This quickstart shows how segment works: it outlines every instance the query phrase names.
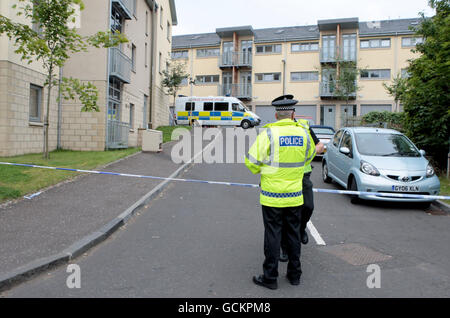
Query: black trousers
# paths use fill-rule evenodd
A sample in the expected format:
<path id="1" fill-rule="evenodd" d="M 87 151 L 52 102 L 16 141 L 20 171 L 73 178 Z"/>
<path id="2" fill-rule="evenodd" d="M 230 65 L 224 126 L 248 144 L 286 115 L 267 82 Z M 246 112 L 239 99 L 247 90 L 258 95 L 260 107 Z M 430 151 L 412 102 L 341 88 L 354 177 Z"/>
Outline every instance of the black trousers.
<path id="1" fill-rule="evenodd" d="M 277 280 L 278 276 L 278 267 L 282 234 L 284 232 L 286 244 L 286 249 L 289 259 L 287 270 L 287 276 L 291 279 L 300 279 L 301 271 L 300 255 L 301 251 L 300 234 L 299 236 L 301 207 L 295 207 L 279 208 L 262 206 L 262 211 L 265 231 L 264 238 L 264 250 L 265 260 L 263 264 L 264 277 L 266 281 L 273 282 Z"/>
<path id="2" fill-rule="evenodd" d="M 313 185 L 310 179 L 311 172 L 304 174 L 302 182 L 302 191 L 304 200 L 304 204 L 301 207 L 300 233 L 306 230 L 307 223 L 308 223 L 312 215 L 314 208 L 313 189 Z M 287 245 L 285 235 L 284 235 L 286 231 L 283 230 L 282 240 L 281 247 L 286 253 L 287 249 L 286 246 Z"/>

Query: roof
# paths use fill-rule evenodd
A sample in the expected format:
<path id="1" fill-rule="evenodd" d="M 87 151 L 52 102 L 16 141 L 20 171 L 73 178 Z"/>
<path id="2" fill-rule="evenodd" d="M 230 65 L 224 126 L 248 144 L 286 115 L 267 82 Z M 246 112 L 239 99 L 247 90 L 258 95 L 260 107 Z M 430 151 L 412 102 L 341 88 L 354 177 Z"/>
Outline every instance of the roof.
<path id="1" fill-rule="evenodd" d="M 253 29 L 255 43 L 265 43 L 291 41 L 314 40 L 319 40 L 320 34 L 318 25 L 308 25 L 304 26 L 279 27 L 260 29 Z M 360 37 L 364 37 L 403 34 L 413 34 L 414 32 L 408 28 L 416 26 L 420 22 L 421 18 L 413 18 L 409 19 L 402 19 L 377 21 L 359 22 L 359 31 Z M 175 49 L 216 46 L 220 46 L 221 40 L 217 33 L 203 33 L 201 34 L 196 34 L 173 36 L 172 48 Z M 328 20 L 319 21 L 319 25 L 340 22 L 355 23 L 355 17 L 350 19 Z M 216 29 L 220 31 L 245 28 L 243 27 L 228 28 Z M 251 26 L 244 27 L 249 30 Z"/>
<path id="2" fill-rule="evenodd" d="M 375 133 L 373 132 L 384 134 L 401 134 L 400 132 L 392 129 L 379 128 L 375 127 L 345 127 L 346 130 L 351 130 L 355 132 L 356 133 Z"/>
<path id="3" fill-rule="evenodd" d="M 359 29 L 360 37 L 368 36 L 402 34 L 413 34 L 414 32 L 408 28 L 417 26 L 420 22 L 422 18 L 413 18 L 411 19 L 385 20 L 381 21 L 375 21 L 363 22 L 359 23 Z"/>
<path id="4" fill-rule="evenodd" d="M 252 26 L 237 26 L 239 27 L 234 27 L 220 28 L 216 29 L 216 33 L 222 38 L 227 37 L 232 37 L 233 33 L 237 33 L 238 36 L 247 36 L 254 35 L 254 31 Z"/>

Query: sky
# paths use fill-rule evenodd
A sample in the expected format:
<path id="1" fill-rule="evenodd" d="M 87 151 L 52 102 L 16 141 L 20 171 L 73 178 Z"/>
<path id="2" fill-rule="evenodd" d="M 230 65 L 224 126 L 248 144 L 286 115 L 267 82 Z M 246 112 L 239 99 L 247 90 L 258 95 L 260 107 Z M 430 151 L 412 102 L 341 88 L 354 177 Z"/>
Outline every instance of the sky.
<path id="1" fill-rule="evenodd" d="M 250 25 L 255 29 L 301 25 L 312 25 L 317 24 L 317 20 L 343 18 L 358 17 L 360 21 L 374 21 L 379 20 L 418 17 L 419 12 L 424 12 L 426 16 L 433 16 L 435 11 L 428 6 L 428 0 L 175 0 L 177 13 L 178 25 L 173 28 L 173 35 L 177 35 L 215 32 L 216 28 Z"/>

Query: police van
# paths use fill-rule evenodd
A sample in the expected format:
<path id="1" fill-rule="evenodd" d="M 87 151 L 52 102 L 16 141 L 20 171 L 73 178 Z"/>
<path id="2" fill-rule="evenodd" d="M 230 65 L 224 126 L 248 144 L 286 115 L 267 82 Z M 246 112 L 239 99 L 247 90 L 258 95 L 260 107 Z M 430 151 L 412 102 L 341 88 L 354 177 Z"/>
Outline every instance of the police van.
<path id="1" fill-rule="evenodd" d="M 175 106 L 175 121 L 177 125 L 191 125 L 196 122 L 202 125 L 221 126 L 240 126 L 245 129 L 246 129 L 260 125 L 261 120 L 259 116 L 252 112 L 238 99 L 234 97 L 191 97 L 181 96 L 176 99 Z"/>

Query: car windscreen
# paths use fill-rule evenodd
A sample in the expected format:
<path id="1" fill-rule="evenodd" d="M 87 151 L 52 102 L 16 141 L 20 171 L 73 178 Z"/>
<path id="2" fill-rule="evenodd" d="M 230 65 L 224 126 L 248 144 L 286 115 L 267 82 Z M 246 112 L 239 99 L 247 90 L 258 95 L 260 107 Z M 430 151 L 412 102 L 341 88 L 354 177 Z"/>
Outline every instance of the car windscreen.
<path id="1" fill-rule="evenodd" d="M 402 157 L 419 157 L 421 156 L 414 145 L 405 136 L 398 134 L 388 134 L 366 133 L 357 133 L 355 136 L 357 147 L 360 154 L 369 156 Z"/>
<path id="2" fill-rule="evenodd" d="M 315 127 L 311 127 L 311 128 L 317 136 L 318 135 L 334 135 L 335 132 L 331 129 L 329 128 Z"/>

